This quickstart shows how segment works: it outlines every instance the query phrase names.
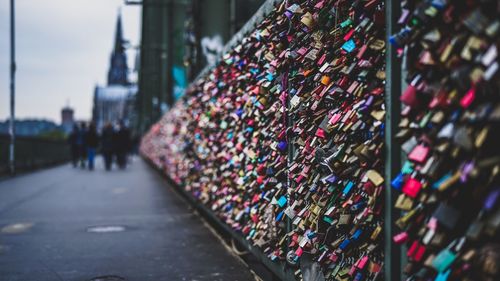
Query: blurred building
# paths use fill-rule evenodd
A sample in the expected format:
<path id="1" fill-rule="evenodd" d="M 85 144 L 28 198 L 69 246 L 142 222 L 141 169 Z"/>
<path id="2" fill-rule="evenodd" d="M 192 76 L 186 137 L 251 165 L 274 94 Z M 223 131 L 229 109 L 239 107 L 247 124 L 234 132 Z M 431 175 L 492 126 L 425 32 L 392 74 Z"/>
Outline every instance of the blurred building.
<path id="1" fill-rule="evenodd" d="M 93 121 L 96 125 L 98 129 L 102 128 L 107 122 L 116 123 L 122 120 L 128 123 L 132 115 L 134 108 L 134 102 L 137 91 L 137 86 L 135 85 L 126 86 L 118 85 L 110 85 L 108 86 L 96 86 L 94 94 Z"/>
<path id="2" fill-rule="evenodd" d="M 14 125 L 16 135 L 21 136 L 37 136 L 41 134 L 57 131 L 62 131 L 61 127 L 54 122 L 48 120 L 40 119 L 24 119 L 22 120 L 16 119 Z M 0 123 L 0 134 L 8 134 L 9 130 L 9 121 L 8 119 Z"/>
<path id="3" fill-rule="evenodd" d="M 68 106 L 65 106 L 61 111 L 61 126 L 63 131 L 67 134 L 69 134 L 72 130 L 72 128 L 74 124 L 74 110 Z"/>
<path id="4" fill-rule="evenodd" d="M 126 42 L 123 37 L 123 33 L 120 13 L 117 18 L 113 50 L 111 54 L 107 80 L 107 86 L 96 85 L 94 92 L 93 108 L 92 115 L 92 120 L 96 125 L 99 131 L 107 122 L 114 123 L 121 121 L 128 123 L 130 119 L 133 115 L 135 99 L 137 91 L 137 85 L 129 81 L 129 69 L 127 63 L 126 46 Z"/>

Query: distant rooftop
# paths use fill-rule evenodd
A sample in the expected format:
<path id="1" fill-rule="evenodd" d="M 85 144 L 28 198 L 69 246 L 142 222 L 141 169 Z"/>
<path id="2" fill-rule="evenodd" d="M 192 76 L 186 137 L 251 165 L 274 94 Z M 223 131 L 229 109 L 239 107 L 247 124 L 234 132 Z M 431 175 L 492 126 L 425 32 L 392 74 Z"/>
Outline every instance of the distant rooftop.
<path id="1" fill-rule="evenodd" d="M 97 86 L 95 91 L 95 97 L 100 100 L 117 100 L 124 99 L 134 94 L 137 90 L 137 86 L 133 85 L 133 86 L 111 85 L 107 86 Z"/>

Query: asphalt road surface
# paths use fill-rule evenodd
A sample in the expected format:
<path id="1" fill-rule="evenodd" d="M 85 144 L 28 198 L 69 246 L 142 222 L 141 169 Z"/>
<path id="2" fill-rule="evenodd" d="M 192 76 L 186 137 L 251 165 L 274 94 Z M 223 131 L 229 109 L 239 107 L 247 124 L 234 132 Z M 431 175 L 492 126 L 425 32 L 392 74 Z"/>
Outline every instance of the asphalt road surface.
<path id="1" fill-rule="evenodd" d="M 0 179 L 0 281 L 76 281 L 99 280 L 109 281 L 212 280 L 254 280 L 246 266 L 226 249 L 216 237 L 188 207 L 186 202 L 168 186 L 158 174 L 137 157 L 125 171 L 114 170 L 107 173 L 102 167 L 102 159 L 97 158 L 99 164 L 94 171 L 76 169 L 66 165 L 11 178 Z"/>

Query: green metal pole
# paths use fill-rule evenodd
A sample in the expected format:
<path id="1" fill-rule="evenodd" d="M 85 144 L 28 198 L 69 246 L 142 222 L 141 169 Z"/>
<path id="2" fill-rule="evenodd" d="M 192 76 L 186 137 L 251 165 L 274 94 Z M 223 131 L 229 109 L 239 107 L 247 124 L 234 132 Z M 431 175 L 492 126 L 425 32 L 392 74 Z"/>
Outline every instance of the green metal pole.
<path id="1" fill-rule="evenodd" d="M 162 60 L 162 67 L 167 68 L 161 74 L 165 81 L 166 88 L 164 93 L 166 97 L 165 101 L 169 108 L 173 105 L 174 100 L 173 93 L 173 75 L 172 71 L 173 65 L 173 56 L 174 44 L 173 40 L 174 34 L 174 18 L 173 20 L 174 5 L 172 1 L 167 0 L 166 7 L 166 13 L 163 14 L 166 19 L 166 27 L 167 31 L 165 35 L 164 33 L 165 39 L 166 52 L 165 55 L 165 61 Z M 162 51 L 162 59 L 164 56 Z"/>
<path id="2" fill-rule="evenodd" d="M 140 47 L 140 63 L 138 93 L 136 102 L 137 116 L 137 122 L 136 126 L 137 130 L 140 134 L 144 133 L 146 129 L 145 126 L 145 122 L 147 111 L 146 107 L 147 105 L 146 97 L 147 95 L 146 85 L 146 81 L 147 58 L 148 52 L 146 43 L 148 39 L 148 27 L 147 23 L 148 17 L 148 10 L 144 4 L 142 7 L 141 38 Z"/>
<path id="3" fill-rule="evenodd" d="M 385 258 L 384 264 L 385 268 L 384 275 L 384 280 L 390 280 L 397 281 L 401 280 L 401 255 L 398 247 L 392 243 L 392 238 L 395 233 L 396 227 L 394 223 L 397 216 L 397 212 L 394 208 L 395 196 L 392 191 L 391 181 L 397 174 L 401 166 L 401 151 L 395 140 L 395 136 L 399 120 L 401 106 L 399 100 L 401 92 L 401 68 L 397 57 L 396 50 L 388 41 L 389 36 L 395 32 L 397 25 L 397 20 L 399 12 L 398 1 L 392 0 L 385 1 L 386 17 L 386 87 L 385 92 L 386 96 L 385 145 L 386 158 L 385 167 L 385 203 L 384 220 L 385 242 L 384 246 Z"/>

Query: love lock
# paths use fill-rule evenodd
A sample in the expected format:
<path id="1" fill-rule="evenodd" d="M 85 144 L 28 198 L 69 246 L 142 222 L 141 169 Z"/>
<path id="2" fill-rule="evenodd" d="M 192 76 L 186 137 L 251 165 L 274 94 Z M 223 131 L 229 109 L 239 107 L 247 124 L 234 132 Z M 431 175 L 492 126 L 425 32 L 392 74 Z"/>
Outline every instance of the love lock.
<path id="1" fill-rule="evenodd" d="M 291 250 L 287 253 L 286 258 L 287 263 L 293 266 L 297 266 L 299 257 L 295 254 L 295 251 Z"/>

